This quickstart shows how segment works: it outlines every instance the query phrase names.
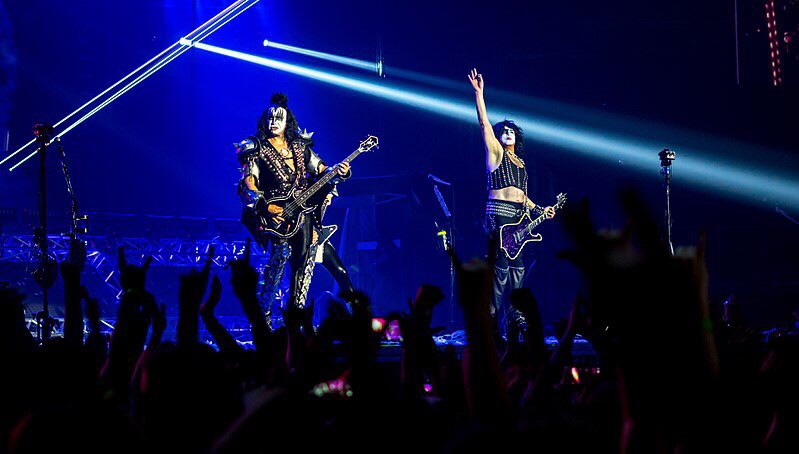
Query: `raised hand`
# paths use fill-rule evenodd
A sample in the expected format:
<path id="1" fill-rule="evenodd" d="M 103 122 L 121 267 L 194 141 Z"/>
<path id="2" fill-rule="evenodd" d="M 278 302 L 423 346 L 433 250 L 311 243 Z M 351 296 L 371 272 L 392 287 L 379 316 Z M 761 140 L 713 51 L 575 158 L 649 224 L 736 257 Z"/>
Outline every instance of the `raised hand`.
<path id="1" fill-rule="evenodd" d="M 221 299 L 222 284 L 218 276 L 214 275 L 212 279 L 209 295 L 205 302 L 200 307 L 200 314 L 204 320 L 207 318 L 213 318 L 215 309 Z"/>
<path id="2" fill-rule="evenodd" d="M 208 252 L 208 256 L 202 270 L 198 272 L 192 269 L 188 274 L 181 277 L 181 302 L 191 303 L 193 309 L 198 311 L 207 287 L 210 274 L 210 270 L 213 260 L 215 249 L 213 245 L 211 245 Z"/>
<path id="3" fill-rule="evenodd" d="M 479 92 L 482 93 L 484 89 L 484 82 L 482 74 L 477 72 L 476 68 L 473 68 L 467 76 L 475 92 Z"/>
<path id="4" fill-rule="evenodd" d="M 90 296 L 88 290 L 85 286 L 81 286 L 81 297 L 85 303 L 85 314 L 88 324 L 90 332 L 99 332 L 100 324 L 100 310 L 98 301 Z"/>
<path id="5" fill-rule="evenodd" d="M 152 260 L 151 256 L 147 257 L 141 266 L 133 265 L 127 263 L 123 246 L 118 246 L 118 263 L 120 274 L 120 283 L 124 291 L 129 289 L 138 290 L 145 290 L 145 285 L 146 275 Z"/>
<path id="6" fill-rule="evenodd" d="M 209 249 L 208 257 L 202 270 L 199 272 L 192 270 L 188 274 L 181 276 L 180 282 L 179 303 L 178 334 L 178 345 L 185 347 L 193 346 L 197 342 L 198 328 L 198 321 L 200 308 L 207 286 L 214 254 L 214 247 L 212 244 Z"/>
<path id="7" fill-rule="evenodd" d="M 167 322 L 165 305 L 161 304 L 160 306 L 155 307 L 151 314 L 151 321 L 152 325 L 151 336 L 148 343 L 148 348 L 152 348 L 159 344 L 160 344 L 167 326 Z"/>
<path id="8" fill-rule="evenodd" d="M 135 358 L 143 349 L 153 313 L 157 308 L 154 296 L 147 291 L 134 291 L 124 292 L 120 300 L 119 309 L 111 344 L 111 357 L 116 353 L 130 355 Z"/>
<path id="9" fill-rule="evenodd" d="M 429 323 L 432 319 L 432 314 L 434 307 L 442 301 L 445 296 L 441 289 L 437 286 L 427 284 L 423 284 L 417 291 L 416 297 L 411 307 L 411 313 L 415 318 L 425 320 Z"/>
<path id="10" fill-rule="evenodd" d="M 257 299 L 257 293 L 258 275 L 254 268 L 250 265 L 251 250 L 252 246 L 251 241 L 248 237 L 243 256 L 244 258 L 231 261 L 229 265 L 232 271 L 231 282 L 234 292 L 240 301 L 245 312 L 248 316 L 252 314 L 248 311 L 261 311 Z"/>

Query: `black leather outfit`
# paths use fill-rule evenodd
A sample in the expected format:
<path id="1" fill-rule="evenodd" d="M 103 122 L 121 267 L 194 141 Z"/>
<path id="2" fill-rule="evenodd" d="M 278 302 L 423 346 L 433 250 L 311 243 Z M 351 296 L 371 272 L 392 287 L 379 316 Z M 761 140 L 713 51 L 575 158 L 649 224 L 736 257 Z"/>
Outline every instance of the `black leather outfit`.
<path id="1" fill-rule="evenodd" d="M 300 138 L 288 144 L 293 157 L 294 171 L 285 161 L 278 151 L 267 141 L 252 137 L 239 144 L 239 160 L 242 166 L 242 178 L 239 185 L 239 194 L 243 201 L 242 221 L 259 244 L 269 252 L 269 262 L 264 271 L 264 287 L 262 291 L 261 304 L 268 317 L 275 301 L 281 299 L 279 289 L 285 266 L 288 261 L 291 271 L 288 308 L 305 309 L 305 299 L 311 276 L 307 271 L 307 263 L 313 259 L 310 253 L 312 238 L 312 220 L 316 216 L 306 216 L 297 233 L 289 239 L 281 239 L 267 234 L 259 229 L 257 210 L 266 210 L 265 199 L 288 194 L 292 188 L 305 189 L 319 174 L 319 165 L 323 163 L 310 147 L 311 142 Z M 254 177 L 258 192 L 248 190 L 243 180 L 248 176 Z"/>

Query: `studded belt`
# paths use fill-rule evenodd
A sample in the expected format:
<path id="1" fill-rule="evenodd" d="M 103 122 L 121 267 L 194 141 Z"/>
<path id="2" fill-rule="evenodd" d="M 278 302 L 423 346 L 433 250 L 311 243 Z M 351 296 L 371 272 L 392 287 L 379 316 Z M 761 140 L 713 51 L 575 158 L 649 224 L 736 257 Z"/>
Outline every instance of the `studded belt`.
<path id="1" fill-rule="evenodd" d="M 491 215 L 509 217 L 518 217 L 522 215 L 524 211 L 520 203 L 510 202 L 495 200 L 488 200 L 486 206 L 486 214 Z"/>

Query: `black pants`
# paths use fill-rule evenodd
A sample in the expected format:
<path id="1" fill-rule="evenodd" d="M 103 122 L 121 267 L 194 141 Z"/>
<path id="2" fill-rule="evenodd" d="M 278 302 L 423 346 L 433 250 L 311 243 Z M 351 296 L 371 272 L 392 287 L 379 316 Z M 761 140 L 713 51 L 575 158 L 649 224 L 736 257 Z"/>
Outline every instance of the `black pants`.
<path id="1" fill-rule="evenodd" d="M 290 285 L 288 302 L 285 308 L 301 309 L 305 308 L 307 289 L 310 284 L 311 276 L 306 264 L 314 259 L 310 256 L 310 248 L 312 241 L 312 229 L 309 215 L 305 217 L 304 221 L 295 235 L 288 239 L 282 239 L 250 229 L 256 240 L 269 254 L 269 261 L 264 271 L 264 284 L 261 301 L 263 310 L 269 315 L 274 303 L 281 300 L 280 285 L 286 263 L 288 263 L 291 271 Z"/>
<path id="2" fill-rule="evenodd" d="M 500 249 L 499 230 L 504 225 L 518 222 L 524 214 L 524 206 L 520 203 L 495 200 L 489 200 L 487 204 L 485 224 L 489 238 L 494 246 L 494 276 L 491 306 L 491 312 L 500 327 L 504 327 L 509 323 L 524 321 L 522 314 L 511 305 L 508 298 L 511 291 L 523 287 L 525 268 L 521 254 L 514 259 L 510 259 L 505 252 Z"/>
<path id="3" fill-rule="evenodd" d="M 328 271 L 339 286 L 340 291 L 351 293 L 354 289 L 349 274 L 336 250 L 329 241 L 326 241 L 323 246 L 324 250 L 323 249 L 322 266 Z"/>

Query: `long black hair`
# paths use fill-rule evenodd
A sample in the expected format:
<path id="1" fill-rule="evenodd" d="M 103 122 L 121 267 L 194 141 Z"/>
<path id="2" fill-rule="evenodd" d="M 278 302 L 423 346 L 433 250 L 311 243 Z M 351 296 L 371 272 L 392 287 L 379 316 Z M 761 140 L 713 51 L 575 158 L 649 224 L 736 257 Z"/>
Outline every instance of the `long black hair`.
<path id="1" fill-rule="evenodd" d="M 288 99 L 286 95 L 282 93 L 274 93 L 270 99 L 270 106 L 267 107 L 259 118 L 257 126 L 258 132 L 258 138 L 263 141 L 272 136 L 269 130 L 269 109 L 274 108 L 281 107 L 285 109 L 287 113 L 286 124 L 284 135 L 287 143 L 291 143 L 300 137 L 300 133 L 298 123 L 292 111 L 288 106 Z"/>
<path id="2" fill-rule="evenodd" d="M 515 138 L 514 153 L 518 156 L 524 158 L 524 134 L 522 128 L 517 125 L 513 120 L 506 119 L 493 125 L 493 131 L 496 138 L 501 143 L 501 137 L 506 126 L 515 132 Z"/>

